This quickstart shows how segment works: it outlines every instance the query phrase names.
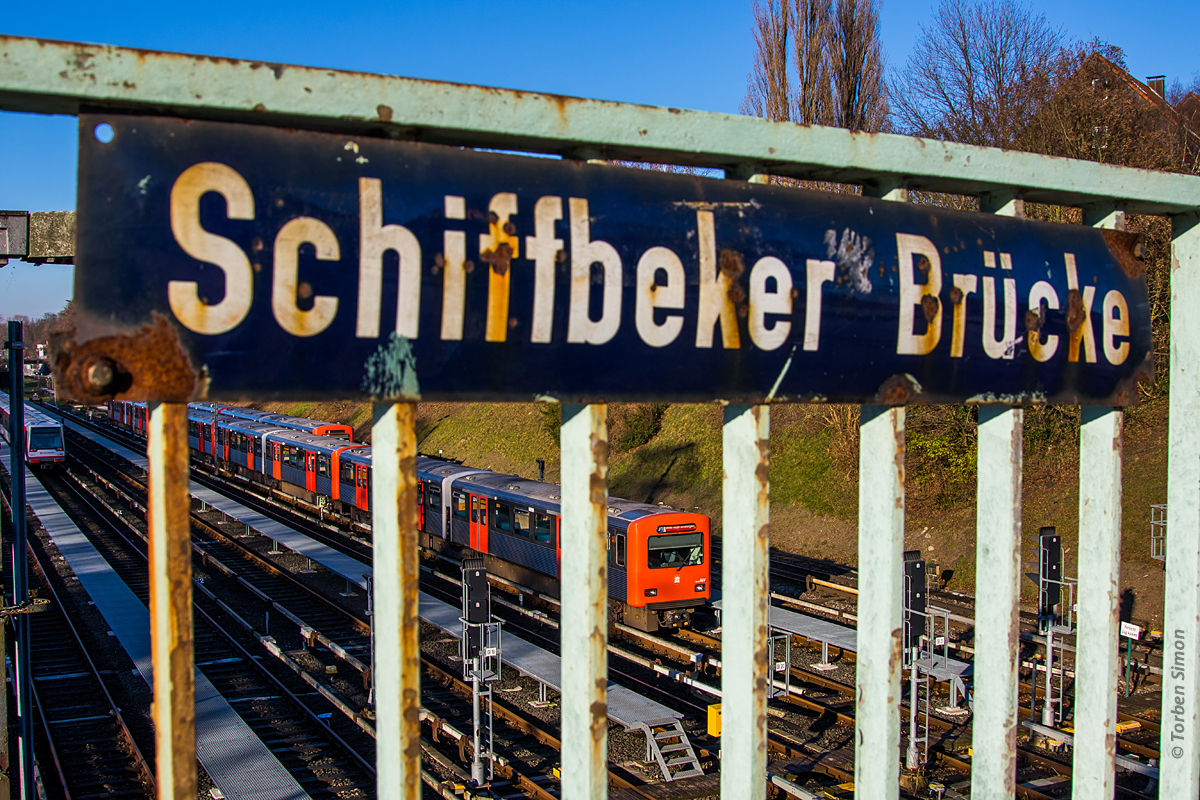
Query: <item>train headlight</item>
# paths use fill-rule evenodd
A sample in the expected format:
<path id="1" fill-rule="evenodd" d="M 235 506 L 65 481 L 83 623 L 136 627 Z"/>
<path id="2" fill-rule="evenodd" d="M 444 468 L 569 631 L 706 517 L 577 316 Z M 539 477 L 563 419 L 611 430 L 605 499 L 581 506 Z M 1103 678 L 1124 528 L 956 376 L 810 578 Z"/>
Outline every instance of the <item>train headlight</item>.
<path id="1" fill-rule="evenodd" d="M 652 588 L 644 590 L 644 595 L 647 597 L 655 597 L 658 593 L 657 588 Z"/>
<path id="2" fill-rule="evenodd" d="M 706 589 L 706 584 L 702 583 L 695 584 L 694 591 L 697 592 L 702 592 Z"/>

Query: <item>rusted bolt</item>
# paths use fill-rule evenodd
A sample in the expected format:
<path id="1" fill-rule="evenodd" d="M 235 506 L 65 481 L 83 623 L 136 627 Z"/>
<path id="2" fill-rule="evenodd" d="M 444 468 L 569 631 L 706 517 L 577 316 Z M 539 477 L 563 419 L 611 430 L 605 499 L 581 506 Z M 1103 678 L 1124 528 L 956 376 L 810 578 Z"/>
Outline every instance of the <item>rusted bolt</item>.
<path id="1" fill-rule="evenodd" d="M 104 394 L 108 392 L 114 381 L 116 371 L 114 363 L 106 358 L 96 358 L 84 367 L 85 384 L 89 389 L 97 394 Z"/>

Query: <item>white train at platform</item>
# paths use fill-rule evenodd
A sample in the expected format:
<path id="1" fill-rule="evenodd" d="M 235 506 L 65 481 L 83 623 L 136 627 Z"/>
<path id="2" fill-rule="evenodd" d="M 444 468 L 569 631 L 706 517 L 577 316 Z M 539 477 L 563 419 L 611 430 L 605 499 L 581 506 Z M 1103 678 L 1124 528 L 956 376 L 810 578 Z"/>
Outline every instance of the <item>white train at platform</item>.
<path id="1" fill-rule="evenodd" d="M 43 469 L 50 469 L 63 462 L 65 454 L 63 428 L 60 421 L 49 416 L 33 404 L 25 403 L 23 433 L 20 444 L 24 452 L 26 462 L 32 466 Z M 10 395 L 0 391 L 0 424 L 4 438 L 11 446 Z"/>

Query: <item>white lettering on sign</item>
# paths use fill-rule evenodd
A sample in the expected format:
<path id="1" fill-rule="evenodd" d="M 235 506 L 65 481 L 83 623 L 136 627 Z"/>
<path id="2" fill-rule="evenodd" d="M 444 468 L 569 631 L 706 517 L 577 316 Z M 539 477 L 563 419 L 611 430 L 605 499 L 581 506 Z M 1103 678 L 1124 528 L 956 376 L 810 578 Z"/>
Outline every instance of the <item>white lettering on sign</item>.
<path id="1" fill-rule="evenodd" d="M 667 314 L 661 324 L 655 321 L 655 309 L 683 309 L 685 300 L 685 272 L 679 257 L 667 247 L 652 247 L 643 254 L 637 265 L 635 320 L 637 331 L 644 342 L 653 347 L 664 347 L 675 341 L 683 327 L 683 315 Z M 665 282 L 657 283 L 659 275 L 665 277 Z"/>
<path id="2" fill-rule="evenodd" d="M 201 197 L 208 192 L 216 192 L 225 198 L 228 219 L 252 220 L 254 216 L 254 200 L 249 186 L 241 175 L 226 165 L 209 162 L 194 165 L 183 172 L 173 185 L 170 197 L 170 222 L 175 240 L 186 253 L 199 261 L 213 264 L 222 270 L 225 278 L 224 298 L 216 303 L 208 303 L 199 297 L 197 282 L 171 280 L 168 284 L 168 300 L 172 311 L 184 326 L 195 332 L 210 335 L 225 333 L 238 326 L 249 312 L 253 297 L 253 270 L 245 252 L 230 240 L 205 231 L 200 225 L 199 206 Z"/>
<path id="3" fill-rule="evenodd" d="M 284 330 L 298 337 L 308 337 L 320 333 L 332 322 L 338 307 L 338 298 L 326 296 L 314 296 L 312 309 L 305 311 L 297 306 L 298 285 L 298 255 L 301 245 L 311 244 L 315 247 L 317 260 L 336 261 L 340 259 L 340 250 L 335 234 L 325 223 L 310 217 L 298 217 L 286 222 L 275 239 L 272 302 L 272 310 L 277 321 Z M 304 294 L 311 295 L 311 288 Z"/>
<path id="4" fill-rule="evenodd" d="M 784 262 L 774 256 L 767 256 L 758 260 L 750 272 L 749 311 L 749 331 L 751 339 L 758 348 L 769 351 L 777 349 L 787 341 L 791 330 L 791 323 L 782 317 L 790 317 L 792 312 L 792 279 L 790 270 Z M 768 325 L 767 314 L 777 315 L 775 321 Z"/>
<path id="5" fill-rule="evenodd" d="M 398 292 L 395 331 L 399 336 L 414 339 L 418 336 L 420 285 L 420 248 L 417 238 L 406 228 L 395 224 L 383 225 L 382 186 L 379 179 L 361 178 L 359 182 L 360 200 L 360 255 L 358 309 L 356 335 L 360 338 L 377 338 L 380 332 L 383 271 L 383 259 L 386 252 L 393 251 L 398 255 L 400 276 Z"/>
<path id="6" fill-rule="evenodd" d="M 556 222 L 562 219 L 562 197 L 544 196 L 536 202 L 534 212 L 534 236 L 525 237 L 527 257 L 535 262 L 535 277 L 531 341 L 535 343 L 551 343 L 553 330 L 553 310 L 555 294 L 555 267 L 562 251 L 563 241 L 555 237 L 554 227 Z"/>
<path id="7" fill-rule="evenodd" d="M 606 241 L 590 241 L 590 222 L 587 199 L 569 198 L 569 208 L 571 244 L 571 279 L 567 342 L 573 343 L 603 344 L 611 340 L 619 330 L 622 295 L 622 267 L 619 255 L 614 247 Z M 592 287 L 592 265 L 598 263 L 602 268 L 602 311 L 598 321 L 590 318 L 590 302 Z"/>
<path id="8" fill-rule="evenodd" d="M 1037 281 L 1030 290 L 1028 305 L 1031 315 L 1036 315 L 1038 320 L 1037 328 L 1027 325 L 1028 333 L 1027 341 L 1029 350 L 1035 361 L 1044 362 L 1055 356 L 1060 338 L 1056 335 L 1048 335 L 1042 343 L 1040 329 L 1046 318 L 1046 309 L 1060 309 L 1059 298 L 1052 285 L 1046 281 Z"/>
<path id="9" fill-rule="evenodd" d="M 937 248 L 927 237 L 898 233 L 896 237 L 897 241 L 900 283 L 900 317 L 897 354 L 925 355 L 933 352 L 940 340 L 942 312 L 939 297 L 942 280 L 941 262 Z M 914 310 L 920 306 L 926 321 L 926 333 L 914 334 Z M 913 271 L 925 272 L 925 282 L 917 282 Z M 919 266 L 913 264 L 917 259 Z"/>
<path id="10" fill-rule="evenodd" d="M 465 308 L 465 281 L 466 235 L 464 231 L 447 229 L 443 235 L 443 257 L 441 267 L 443 274 L 443 295 L 441 339 L 448 341 L 462 340 Z M 444 215 L 447 220 L 465 220 L 465 197 L 448 195 L 444 199 Z"/>
<path id="11" fill-rule="evenodd" d="M 1127 303 L 1123 295 L 1118 290 L 1111 290 L 1105 296 L 1103 308 L 1103 332 L 1102 341 L 1105 357 L 1111 364 L 1118 365 L 1124 363 L 1128 355 L 1130 347 L 1128 343 L 1116 344 L 1116 337 L 1128 337 L 1130 332 L 1129 327 L 1129 313 Z"/>
<path id="12" fill-rule="evenodd" d="M 953 279 L 954 291 L 951 298 L 954 303 L 953 326 L 951 349 L 951 357 L 962 358 L 964 351 L 966 322 L 967 298 L 977 290 L 978 276 L 974 275 L 954 274 Z"/>
<path id="13" fill-rule="evenodd" d="M 469 213 L 463 195 L 444 195 L 442 249 L 425 264 L 417 236 L 401 224 L 384 224 L 382 180 L 360 177 L 355 332 L 358 338 L 418 338 L 422 268 L 441 272 L 441 341 L 463 340 L 469 279 L 477 257 L 488 275 L 484 341 L 506 343 L 527 314 L 529 343 L 552 343 L 559 270 L 569 273 L 566 342 L 605 345 L 631 322 L 641 342 L 656 349 L 674 345 L 694 319 L 696 348 L 740 349 L 742 345 L 739 319 L 743 317 L 751 348 L 775 352 L 794 338 L 806 353 L 820 350 L 825 291 L 845 293 L 835 260 L 805 259 L 802 284 L 795 266 L 770 253 L 756 255 L 749 267 L 742 253 L 720 246 L 713 210 L 700 207 L 687 240 L 695 242 L 695 262 L 686 265 L 679 252 L 663 245 L 649 246 L 637 256 L 632 313 L 622 313 L 624 275 L 621 254 L 611 242 L 592 238 L 593 211 L 584 197 L 542 196 L 522 211 L 515 192 L 495 192 L 487 203 L 487 230 L 478 234 L 478 253 L 469 252 L 468 227 L 483 217 L 481 208 Z M 1131 354 L 1130 303 L 1118 289 L 1108 290 L 1097 304 L 1097 285 L 1082 285 L 1074 253 L 1063 253 L 1067 297 L 1048 280 L 1037 280 L 1027 289 L 1028 307 L 1020 329 L 1018 298 L 1021 292 L 1011 253 L 983 250 L 981 272 L 952 273 L 945 294 L 940 246 L 925 236 L 900 232 L 896 233 L 898 292 L 896 354 L 922 356 L 937 352 L 942 343 L 945 302 L 951 305 L 949 356 L 1013 360 L 1023 344 L 1037 363 L 1065 357 L 1069 362 L 1124 364 Z M 224 294 L 212 303 L 195 281 L 170 280 L 166 289 L 171 310 L 187 329 L 206 335 L 224 334 L 240 325 L 252 308 L 255 266 L 236 242 L 202 228 L 199 202 L 209 192 L 222 196 L 228 220 L 255 220 L 255 199 L 245 179 L 228 165 L 203 161 L 182 172 L 170 193 L 170 223 L 175 240 L 186 255 L 221 269 Z M 308 215 L 285 220 L 271 240 L 270 310 L 279 328 L 296 337 L 310 337 L 327 330 L 351 298 L 316 294 L 307 271 L 327 269 L 356 252 L 352 242 L 339 242 L 330 224 Z M 384 264 L 398 264 L 395 328 L 382 323 Z M 513 297 L 513 265 L 532 264 L 532 298 Z M 1045 332 L 1050 310 L 1066 316 L 1068 334 Z M 981 338 L 967 342 L 969 312 L 979 315 Z M 689 269 L 698 272 L 693 307 L 688 307 Z M 569 243 L 556 235 L 566 212 Z M 521 253 L 522 213 L 527 233 Z M 1092 305 L 1101 306 L 1093 325 Z"/>

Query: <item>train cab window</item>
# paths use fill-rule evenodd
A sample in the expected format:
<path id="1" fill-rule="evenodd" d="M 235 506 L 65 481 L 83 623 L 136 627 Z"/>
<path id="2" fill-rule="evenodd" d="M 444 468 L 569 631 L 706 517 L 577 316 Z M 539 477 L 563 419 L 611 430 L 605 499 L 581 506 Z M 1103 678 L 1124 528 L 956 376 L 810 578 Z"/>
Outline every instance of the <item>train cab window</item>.
<path id="1" fill-rule="evenodd" d="M 513 528 L 512 532 L 517 535 L 527 538 L 530 536 L 531 522 L 531 515 L 529 511 L 525 509 L 514 509 L 513 516 Z"/>
<path id="2" fill-rule="evenodd" d="M 536 513 L 534 516 L 534 526 L 533 531 L 535 540 L 539 542 L 554 547 L 554 541 L 555 517 L 548 514 Z"/>
<path id="3" fill-rule="evenodd" d="M 493 528 L 497 530 L 507 532 L 511 531 L 512 509 L 508 504 L 500 503 L 495 503 L 493 507 Z"/>
<path id="4" fill-rule="evenodd" d="M 648 565 L 651 569 L 666 568 L 678 568 L 686 566 L 697 566 L 704 563 L 703 532 L 659 536 L 649 536 L 648 541 Z"/>
<path id="5" fill-rule="evenodd" d="M 328 459 L 324 454 L 317 454 L 317 474 L 323 476 L 329 476 Z"/>
<path id="6" fill-rule="evenodd" d="M 614 548 L 615 549 L 614 558 L 614 562 L 617 567 L 624 567 L 626 564 L 626 535 L 623 533 L 616 533 Z"/>
<path id="7" fill-rule="evenodd" d="M 451 505 L 453 516 L 458 519 L 467 520 L 467 498 L 466 494 L 458 492 L 453 492 Z"/>
<path id="8" fill-rule="evenodd" d="M 428 504 L 431 507 L 438 508 L 441 504 L 441 486 L 437 484 L 429 484 L 426 493 Z"/>
<path id="9" fill-rule="evenodd" d="M 60 430 L 57 428 L 43 428 L 35 427 L 30 429 L 29 442 L 29 450 L 62 450 L 62 439 Z"/>

